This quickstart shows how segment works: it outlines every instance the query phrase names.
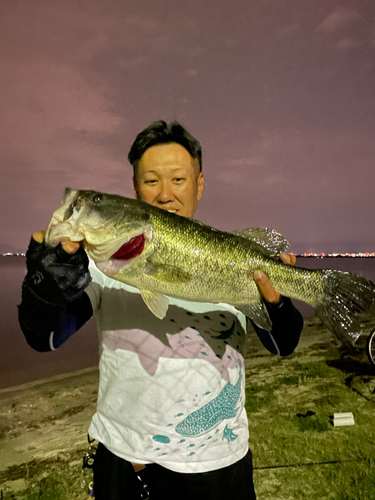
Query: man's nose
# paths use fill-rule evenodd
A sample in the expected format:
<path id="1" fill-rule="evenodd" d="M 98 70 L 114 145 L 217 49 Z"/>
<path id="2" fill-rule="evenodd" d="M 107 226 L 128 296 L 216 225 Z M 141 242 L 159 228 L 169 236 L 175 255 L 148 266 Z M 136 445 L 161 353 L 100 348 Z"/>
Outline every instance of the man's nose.
<path id="1" fill-rule="evenodd" d="M 173 201 L 174 197 L 172 187 L 169 183 L 163 181 L 160 185 L 160 190 L 158 196 L 158 201 L 161 203 L 167 203 Z"/>

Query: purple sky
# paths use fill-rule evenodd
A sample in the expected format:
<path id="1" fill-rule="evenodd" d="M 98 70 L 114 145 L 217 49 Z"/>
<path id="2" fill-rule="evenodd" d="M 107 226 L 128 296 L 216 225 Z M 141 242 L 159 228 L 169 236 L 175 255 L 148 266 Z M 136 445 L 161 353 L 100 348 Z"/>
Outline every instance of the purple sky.
<path id="1" fill-rule="evenodd" d="M 375 0 L 245 0 L 153 1 L 1 0 L 0 5 L 0 87 L 1 249 L 26 250 L 31 231 L 46 227 L 66 188 L 92 189 L 132 196 L 131 169 L 127 162 L 127 152 L 136 134 L 155 119 L 178 120 L 202 141 L 206 183 L 197 218 L 219 229 L 228 230 L 256 226 L 274 227 L 290 239 L 294 252 L 375 251 L 374 196 L 375 182 Z"/>

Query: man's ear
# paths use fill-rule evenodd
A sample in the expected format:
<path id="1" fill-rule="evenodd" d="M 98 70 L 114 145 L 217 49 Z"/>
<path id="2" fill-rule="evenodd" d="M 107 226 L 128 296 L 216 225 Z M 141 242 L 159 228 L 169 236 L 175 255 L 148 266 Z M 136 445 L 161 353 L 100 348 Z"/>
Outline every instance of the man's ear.
<path id="1" fill-rule="evenodd" d="M 200 172 L 197 181 L 198 191 L 197 195 L 197 199 L 200 200 L 202 196 L 203 192 L 204 182 L 204 177 L 203 172 Z"/>

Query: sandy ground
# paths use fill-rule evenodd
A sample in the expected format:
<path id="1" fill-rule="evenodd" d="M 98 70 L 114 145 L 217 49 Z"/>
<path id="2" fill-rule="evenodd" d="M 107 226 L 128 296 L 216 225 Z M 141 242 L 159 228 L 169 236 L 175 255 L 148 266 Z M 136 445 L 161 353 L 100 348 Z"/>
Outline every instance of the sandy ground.
<path id="1" fill-rule="evenodd" d="M 87 431 L 91 417 L 95 411 L 98 380 L 98 369 L 94 367 L 67 375 L 59 376 L 46 380 L 7 389 L 0 390 L 0 488 L 7 489 L 22 489 L 22 470 L 35 464 L 60 457 L 78 462 L 82 460 L 83 453 L 87 448 Z M 337 343 L 334 337 L 320 322 L 316 317 L 305 318 L 305 325 L 298 348 L 299 353 Z M 274 357 L 268 353 L 260 343 L 254 332 L 250 330 L 248 338 L 246 358 L 246 367 L 251 370 L 256 369 L 257 365 L 273 362 Z M 375 316 L 369 316 L 364 323 L 365 333 L 375 326 Z M 360 344 L 365 345 L 365 337 Z"/>
<path id="2" fill-rule="evenodd" d="M 87 441 L 87 431 L 91 417 L 95 411 L 96 403 L 98 379 L 98 369 L 94 367 L 67 375 L 59 376 L 46 380 L 0 391 L 0 472 L 10 467 L 26 463 L 36 459 L 44 459 L 54 457 L 60 453 L 69 452 L 86 447 Z"/>

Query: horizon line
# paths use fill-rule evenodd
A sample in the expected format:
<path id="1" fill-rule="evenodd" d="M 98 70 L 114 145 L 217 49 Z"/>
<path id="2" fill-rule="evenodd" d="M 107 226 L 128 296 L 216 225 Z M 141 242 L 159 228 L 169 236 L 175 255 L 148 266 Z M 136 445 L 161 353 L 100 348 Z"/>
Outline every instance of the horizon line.
<path id="1" fill-rule="evenodd" d="M 289 253 L 298 257 L 316 257 L 314 258 L 332 257 L 375 257 L 375 252 L 348 252 L 344 253 L 340 252 L 326 253 L 318 253 L 310 251 L 310 252 L 299 253 L 295 253 L 292 251 L 287 253 Z M 0 253 L 0 257 L 5 257 L 18 256 L 25 257 L 27 253 L 23 252 L 7 252 L 3 253 Z"/>

